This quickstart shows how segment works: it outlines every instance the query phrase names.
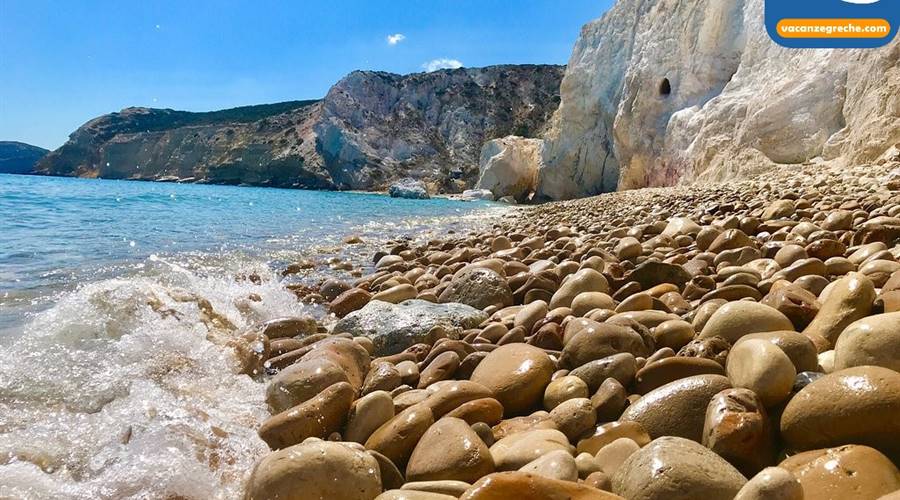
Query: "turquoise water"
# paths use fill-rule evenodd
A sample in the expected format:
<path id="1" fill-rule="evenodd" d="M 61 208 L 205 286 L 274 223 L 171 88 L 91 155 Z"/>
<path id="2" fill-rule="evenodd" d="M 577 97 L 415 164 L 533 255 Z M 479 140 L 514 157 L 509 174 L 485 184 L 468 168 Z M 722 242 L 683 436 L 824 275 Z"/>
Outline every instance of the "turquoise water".
<path id="1" fill-rule="evenodd" d="M 93 280 L 120 276 L 145 267 L 150 257 L 180 258 L 241 253 L 244 257 L 261 259 L 275 266 L 292 256 L 292 252 L 339 241 L 346 234 L 397 225 L 399 232 L 411 231 L 415 220 L 439 219 L 471 213 L 486 205 L 441 199 L 423 200 L 394 199 L 375 194 L 261 188 L 6 175 L 0 174 L 0 332 L 24 321 L 24 314 L 53 298 L 55 293 Z"/>
<path id="2" fill-rule="evenodd" d="M 238 499 L 255 461 L 268 451 L 255 432 L 267 415 L 264 380 L 240 374 L 231 344 L 239 334 L 266 319 L 287 315 L 326 313 L 320 308 L 299 303 L 285 285 L 296 282 L 313 284 L 326 276 L 354 279 L 346 270 L 332 270 L 327 264 L 337 258 L 359 272 L 371 267 L 371 254 L 381 241 L 400 236 L 421 240 L 482 223 L 502 209 L 489 204 L 441 200 L 395 200 L 380 195 L 234 187 L 0 175 L 0 498 L 35 499 L 157 498 Z M 302 258 L 320 264 L 310 272 L 282 279 L 280 270 Z M 345 235 L 358 234 L 366 243 L 357 246 L 340 244 Z"/>

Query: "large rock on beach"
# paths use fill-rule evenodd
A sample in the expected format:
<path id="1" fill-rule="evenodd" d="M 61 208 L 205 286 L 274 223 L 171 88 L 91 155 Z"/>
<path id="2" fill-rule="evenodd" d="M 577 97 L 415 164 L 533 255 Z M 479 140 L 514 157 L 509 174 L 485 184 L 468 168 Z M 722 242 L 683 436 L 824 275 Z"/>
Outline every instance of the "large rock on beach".
<path id="1" fill-rule="evenodd" d="M 300 443 L 309 437 L 324 438 L 341 429 L 347 418 L 355 395 L 351 385 L 345 382 L 338 382 L 319 393 L 316 397 L 280 413 L 264 421 L 259 430 L 260 437 L 273 449 L 280 449 Z"/>
<path id="2" fill-rule="evenodd" d="M 707 408 L 714 396 L 723 390 L 731 388 L 730 380 L 721 375 L 696 375 L 671 382 L 651 391 L 629 406 L 619 420 L 621 422 L 631 421 L 639 423 L 654 438 L 669 436 L 676 436 L 701 442 Z"/>
<path id="3" fill-rule="evenodd" d="M 755 474 L 773 461 L 775 450 L 775 434 L 763 403 L 752 390 L 738 388 L 724 390 L 716 395 L 711 401 L 707 409 L 703 433 L 702 444 L 715 452 L 748 476 Z"/>
<path id="4" fill-rule="evenodd" d="M 482 267 L 471 267 L 454 276 L 449 285 L 439 296 L 439 303 L 462 303 L 482 310 L 491 305 L 496 305 L 501 307 L 512 305 L 513 301 L 512 291 L 504 278 L 496 272 L 490 269 Z"/>
<path id="5" fill-rule="evenodd" d="M 833 345 L 847 326 L 869 314 L 876 296 L 874 285 L 870 279 L 859 273 L 852 273 L 837 281 L 832 287 L 822 304 L 818 314 L 804 330 L 803 333 L 808 335 L 822 337 Z"/>
<path id="6" fill-rule="evenodd" d="M 483 201 L 494 201 L 495 197 L 491 191 L 487 189 L 469 189 L 464 191 L 459 195 L 459 199 L 470 201 L 482 200 Z"/>
<path id="7" fill-rule="evenodd" d="M 497 470 L 511 470 L 518 469 L 549 452 L 561 450 L 571 454 L 574 450 L 566 436 L 561 432 L 555 429 L 533 429 L 516 433 L 502 438 L 492 445 L 490 449 Z"/>
<path id="8" fill-rule="evenodd" d="M 538 139 L 530 139 L 514 136 L 510 136 L 489 141 L 482 146 L 479 163 L 479 177 L 475 188 L 490 190 L 497 199 L 511 195 L 518 202 L 526 202 L 530 194 L 534 191 L 543 151 L 543 141 Z"/>
<path id="9" fill-rule="evenodd" d="M 869 316 L 852 323 L 840 334 L 835 345 L 834 368 L 840 370 L 857 366 L 873 365 L 885 367 L 900 372 L 900 312 Z"/>
<path id="10" fill-rule="evenodd" d="M 560 365 L 569 368 L 577 368 L 589 362 L 617 354 L 629 353 L 635 356 L 646 356 L 649 350 L 643 337 L 633 329 L 618 325 L 606 323 L 595 323 L 587 326 L 569 339 L 563 349 L 560 359 Z"/>
<path id="11" fill-rule="evenodd" d="M 473 482 L 494 471 L 494 463 L 489 449 L 465 421 L 455 418 L 442 418 L 430 427 L 421 438 L 413 451 L 406 469 L 406 479 L 412 481 L 455 480 Z"/>
<path id="12" fill-rule="evenodd" d="M 768 467 L 751 478 L 737 494 L 734 500 L 804 500 L 804 493 L 802 485 L 792 473 L 780 467 Z"/>
<path id="13" fill-rule="evenodd" d="M 865 498 L 878 499 L 893 492 L 900 490 L 900 471 L 887 457 L 873 448 L 857 445 L 847 445 L 841 447 L 808 451 L 791 456 L 780 463 L 779 467 L 791 472 L 800 482 L 805 499 L 828 500 L 844 500 L 852 498 Z"/>
<path id="14" fill-rule="evenodd" d="M 765 340 L 772 343 L 781 349 L 793 363 L 797 372 L 810 371 L 815 371 L 818 364 L 816 346 L 810 338 L 800 333 L 792 331 L 776 331 L 774 332 L 764 332 L 744 335 L 735 343 L 735 347 L 744 342 L 755 339 Z"/>
<path id="15" fill-rule="evenodd" d="M 796 375 L 796 369 L 790 358 L 776 345 L 766 340 L 760 339 L 752 339 L 737 343 L 731 350 L 727 358 L 726 371 L 730 380 L 735 387 L 746 388 L 752 390 L 766 407 L 772 407 L 784 401 L 789 395 L 792 389 Z"/>
<path id="16" fill-rule="evenodd" d="M 327 358 L 322 357 L 302 360 L 280 371 L 268 384 L 266 392 L 266 398 L 270 408 L 274 413 L 278 413 L 309 400 L 333 384 L 340 382 L 349 382 L 346 372 L 336 362 Z"/>
<path id="17" fill-rule="evenodd" d="M 786 330 L 793 330 L 793 325 L 787 317 L 776 309 L 760 303 L 743 301 L 735 301 L 726 304 L 716 310 L 706 323 L 699 335 L 700 339 L 709 338 L 718 336 L 723 338 L 731 343 L 735 342 L 744 335 L 753 333 Z"/>
<path id="18" fill-rule="evenodd" d="M 673 284 L 679 287 L 683 287 L 691 278 L 690 274 L 680 265 L 652 261 L 648 261 L 638 266 L 630 273 L 625 278 L 626 281 L 633 281 L 639 283 L 643 289 L 647 290 L 657 285 L 665 283 Z"/>
<path id="19" fill-rule="evenodd" d="M 365 448 L 379 452 L 400 468 L 405 467 L 419 440 L 435 422 L 434 415 L 431 409 L 425 405 L 417 404 L 405 409 L 383 424 L 373 432 L 365 442 Z"/>
<path id="20" fill-rule="evenodd" d="M 372 293 L 359 288 L 352 288 L 337 295 L 329 304 L 329 310 L 338 317 L 342 318 L 354 311 L 359 310 L 372 300 Z"/>
<path id="21" fill-rule="evenodd" d="M 609 285 L 607 279 L 599 272 L 591 268 L 586 268 L 578 271 L 564 280 L 560 287 L 553 295 L 548 305 L 552 309 L 559 307 L 569 307 L 578 295 L 585 292 L 600 292 L 605 293 L 609 291 Z"/>
<path id="22" fill-rule="evenodd" d="M 475 327 L 488 317 L 483 312 L 468 305 L 457 303 L 437 304 L 423 300 L 414 299 L 395 304 L 374 300 L 359 310 L 351 313 L 336 323 L 334 329 L 334 333 L 349 333 L 354 336 L 369 337 L 375 344 L 375 356 L 395 354 L 417 343 L 431 343 L 450 333 L 451 338 L 464 329 Z"/>
<path id="23" fill-rule="evenodd" d="M 554 367 L 546 353 L 541 349 L 525 344 L 509 344 L 495 349 L 477 366 L 470 379 L 489 389 L 503 406 L 505 415 L 510 416 L 518 415 L 535 406 L 541 401 L 546 388 L 550 382 Z"/>
<path id="24" fill-rule="evenodd" d="M 515 471 L 517 472 L 501 472 L 488 475 L 477 482 L 461 496 L 459 500 L 505 500 L 509 499 L 524 500 L 621 500 L 620 496 L 585 485 L 569 481 L 549 478 L 533 473 Z"/>

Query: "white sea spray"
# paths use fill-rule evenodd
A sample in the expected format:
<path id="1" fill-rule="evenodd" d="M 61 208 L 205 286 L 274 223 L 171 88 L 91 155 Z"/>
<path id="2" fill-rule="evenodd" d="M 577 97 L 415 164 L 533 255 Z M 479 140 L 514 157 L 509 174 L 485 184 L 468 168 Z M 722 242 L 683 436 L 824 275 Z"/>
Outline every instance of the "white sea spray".
<path id="1" fill-rule="evenodd" d="M 174 495 L 189 498 L 237 498 L 255 460 L 268 450 L 255 433 L 260 422 L 267 417 L 261 383 L 239 373 L 231 349 L 206 338 L 211 333 L 197 300 L 208 300 L 212 308 L 235 326 L 235 330 L 218 332 L 223 338 L 248 325 L 271 317 L 302 313 L 304 307 L 271 276 L 258 285 L 224 275 L 201 277 L 177 266 L 156 263 L 169 272 L 89 283 L 64 296 L 56 305 L 34 317 L 16 342 L 0 351 L 0 498 L 161 498 Z M 258 302 L 246 299 L 252 293 L 263 299 Z"/>
<path id="2" fill-rule="evenodd" d="M 314 286 L 327 276 L 352 281 L 349 271 L 329 269 L 328 260 L 335 257 L 363 272 L 371 271 L 373 253 L 391 239 L 404 237 L 411 245 L 480 227 L 503 214 L 507 207 L 433 201 L 421 204 L 378 196 L 194 186 L 165 186 L 180 193 L 177 198 L 161 195 L 161 186 L 152 184 L 41 178 L 33 182 L 8 181 L 6 202 L 26 224 L 1 226 L 0 243 L 16 245 L 17 252 L 0 263 L 0 282 L 16 285 L 7 293 L 0 292 L 0 499 L 239 499 L 254 463 L 269 450 L 255 432 L 269 414 L 264 399 L 264 382 L 238 373 L 238 362 L 227 342 L 245 329 L 274 317 L 312 313 L 321 317 L 324 309 L 300 304 L 287 285 Z M 303 258 L 318 263 L 316 270 L 283 277 L 279 270 Z M 350 233 L 361 237 L 363 244 L 344 245 L 339 242 Z M 106 209 L 116 211 L 117 217 L 97 218 Z M 80 194 L 60 199 L 59 192 Z M 121 242 L 107 236 L 122 233 Z"/>

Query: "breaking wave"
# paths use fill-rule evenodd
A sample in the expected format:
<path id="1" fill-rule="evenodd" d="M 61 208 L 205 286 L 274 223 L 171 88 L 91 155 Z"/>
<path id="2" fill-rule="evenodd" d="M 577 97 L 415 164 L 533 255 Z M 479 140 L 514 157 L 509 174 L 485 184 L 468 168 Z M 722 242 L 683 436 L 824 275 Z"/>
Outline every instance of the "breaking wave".
<path id="1" fill-rule="evenodd" d="M 0 217 L 0 391 L 0 499 L 239 499 L 255 461 L 269 450 L 255 432 L 267 415 L 263 383 L 239 372 L 239 363 L 230 344 L 243 330 L 273 317 L 325 313 L 320 307 L 300 304 L 288 287 L 313 284 L 330 275 L 351 281 L 350 267 L 358 273 L 371 269 L 373 251 L 387 239 L 403 236 L 419 241 L 489 223 L 506 208 L 441 200 L 416 201 L 361 194 L 66 179 L 0 176 L 0 212 L 14 217 Z M 279 270 L 302 259 L 316 262 L 316 269 L 283 278 Z M 365 244 L 343 245 L 341 239 L 350 233 L 361 237 Z"/>
<path id="2" fill-rule="evenodd" d="M 84 285 L 38 315 L 25 327 L 24 334 L 0 353 L 0 498 L 237 498 L 255 460 L 267 450 L 255 430 L 267 415 L 260 383 L 240 373 L 227 340 L 242 328 L 273 317 L 304 313 L 303 308 L 263 264 L 206 277 L 157 259 L 151 259 L 156 272 L 128 278 L 110 279 Z M 260 283 L 226 277 L 252 272 L 264 277 Z"/>

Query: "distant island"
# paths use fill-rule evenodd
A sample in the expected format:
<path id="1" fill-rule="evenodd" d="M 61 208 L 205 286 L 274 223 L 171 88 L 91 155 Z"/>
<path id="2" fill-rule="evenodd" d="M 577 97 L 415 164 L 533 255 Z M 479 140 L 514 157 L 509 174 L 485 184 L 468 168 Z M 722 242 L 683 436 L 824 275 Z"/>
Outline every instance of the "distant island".
<path id="1" fill-rule="evenodd" d="M 35 166 L 39 160 L 50 152 L 45 149 L 25 143 L 14 141 L 0 141 L 0 173 L 13 174 L 33 174 Z"/>

